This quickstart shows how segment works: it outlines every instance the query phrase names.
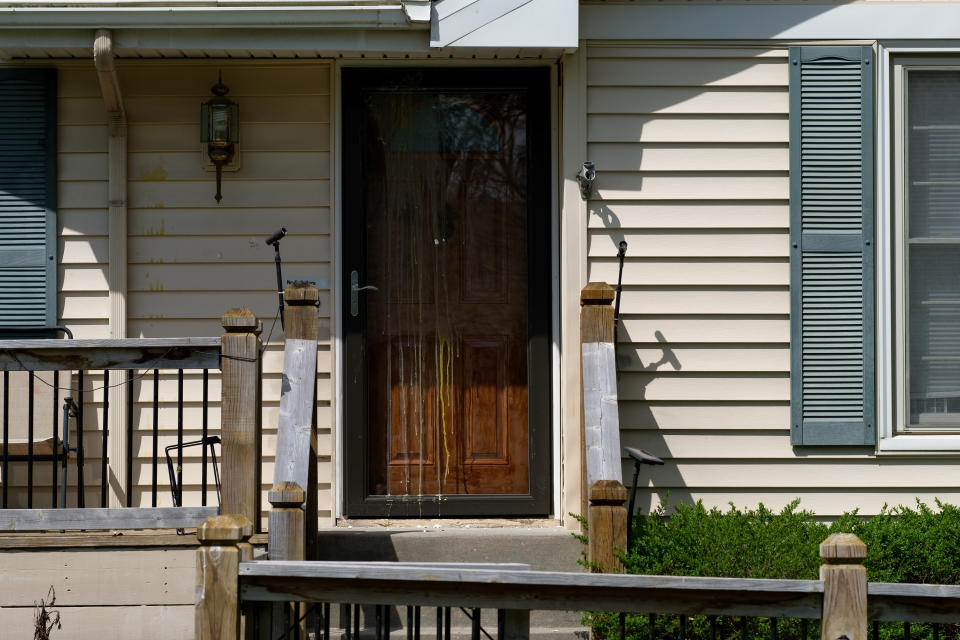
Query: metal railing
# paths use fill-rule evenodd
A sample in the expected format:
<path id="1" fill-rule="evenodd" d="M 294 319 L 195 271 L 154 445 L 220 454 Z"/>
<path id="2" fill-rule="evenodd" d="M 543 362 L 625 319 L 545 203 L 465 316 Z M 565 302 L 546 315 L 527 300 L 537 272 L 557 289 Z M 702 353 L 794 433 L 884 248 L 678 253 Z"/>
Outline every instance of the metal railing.
<path id="1" fill-rule="evenodd" d="M 0 366 L 3 396 L 0 474 L 0 528 L 17 529 L 16 517 L 22 527 L 33 528 L 34 515 L 22 513 L 20 508 L 32 509 L 39 500 L 37 471 L 48 461 L 51 466 L 49 507 L 85 509 L 98 488 L 100 509 L 108 508 L 111 481 L 121 489 L 125 507 L 147 507 L 146 485 L 149 481 L 149 506 L 154 507 L 168 501 L 161 498 L 161 440 L 176 429 L 176 442 L 164 448 L 170 492 L 169 505 L 183 506 L 185 465 L 199 466 L 201 506 L 209 505 L 211 466 L 219 502 L 219 477 L 214 446 L 220 442 L 219 425 L 210 425 L 210 369 L 219 370 L 221 338 L 177 338 L 169 339 L 61 340 L 40 339 L 0 340 Z M 120 436 L 124 444 L 124 477 L 112 477 L 109 463 L 111 439 Z M 122 387 L 125 400 L 124 418 L 119 428 L 111 424 L 110 389 Z M 176 397 L 161 398 L 161 380 L 168 384 L 176 377 Z M 199 399 L 185 400 L 185 376 L 199 389 Z M 199 404 L 199 420 L 187 424 L 184 407 Z M 175 418 L 160 420 L 161 409 L 175 406 Z M 187 460 L 185 454 L 199 445 L 199 460 Z M 53 410 L 39 411 L 40 399 Z M 200 438 L 187 438 L 187 433 L 198 431 Z M 88 450 L 95 441 L 98 454 Z M 142 477 L 147 466 L 149 480 Z M 67 476 L 68 466 L 72 473 L 72 481 Z"/>

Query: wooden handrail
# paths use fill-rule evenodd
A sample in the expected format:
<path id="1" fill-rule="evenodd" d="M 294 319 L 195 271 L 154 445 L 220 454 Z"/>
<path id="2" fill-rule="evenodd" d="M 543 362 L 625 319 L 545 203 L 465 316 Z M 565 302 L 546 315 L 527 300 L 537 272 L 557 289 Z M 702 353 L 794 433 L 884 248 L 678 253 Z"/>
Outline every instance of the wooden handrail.
<path id="1" fill-rule="evenodd" d="M 220 369 L 220 338 L 195 338 L 85 339 L 56 340 L 52 339 L 0 340 L 0 371 L 27 371 L 122 369 Z"/>
<path id="2" fill-rule="evenodd" d="M 622 483 L 614 333 L 614 311 L 611 305 L 614 299 L 614 289 L 605 283 L 590 283 L 581 291 L 581 369 L 583 438 L 582 442 L 585 494 L 588 499 L 587 515 L 589 531 L 589 560 L 592 571 L 617 571 L 621 569 L 615 550 L 626 548 L 628 523 L 625 506 L 627 495 Z"/>

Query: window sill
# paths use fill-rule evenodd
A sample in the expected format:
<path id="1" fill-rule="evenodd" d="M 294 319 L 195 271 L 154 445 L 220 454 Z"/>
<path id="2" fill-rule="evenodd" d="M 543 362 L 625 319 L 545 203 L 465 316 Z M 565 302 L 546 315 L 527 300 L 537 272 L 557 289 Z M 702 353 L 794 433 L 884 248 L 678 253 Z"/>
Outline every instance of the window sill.
<path id="1" fill-rule="evenodd" d="M 878 447 L 878 454 L 917 453 L 923 452 L 935 454 L 940 453 L 960 454 L 960 433 L 953 435 L 928 435 L 914 434 L 890 436 L 880 436 Z"/>

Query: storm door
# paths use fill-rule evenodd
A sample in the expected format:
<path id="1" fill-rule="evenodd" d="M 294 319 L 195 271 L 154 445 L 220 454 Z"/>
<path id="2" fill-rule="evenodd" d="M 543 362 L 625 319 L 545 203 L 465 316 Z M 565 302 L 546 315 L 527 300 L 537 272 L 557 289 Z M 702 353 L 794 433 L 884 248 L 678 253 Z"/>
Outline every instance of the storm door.
<path id="1" fill-rule="evenodd" d="M 550 475 L 550 226 L 548 217 L 550 149 L 547 70 L 543 69 L 349 70 L 343 71 L 343 211 L 344 431 L 346 513 L 350 516 L 395 516 L 546 515 L 549 509 Z"/>

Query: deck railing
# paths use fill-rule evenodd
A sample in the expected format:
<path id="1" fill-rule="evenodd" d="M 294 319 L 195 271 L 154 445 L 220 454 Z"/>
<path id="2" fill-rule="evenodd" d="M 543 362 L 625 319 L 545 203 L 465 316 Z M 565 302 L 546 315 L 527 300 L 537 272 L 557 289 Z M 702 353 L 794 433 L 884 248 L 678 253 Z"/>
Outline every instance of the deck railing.
<path id="1" fill-rule="evenodd" d="M 233 309 L 223 316 L 223 337 L 89 340 L 0 340 L 0 378 L 2 382 L 2 430 L 0 440 L 0 530 L 11 531 L 123 528 L 193 528 L 223 505 L 259 521 L 259 464 L 246 464 L 259 459 L 261 363 L 259 324 L 250 310 Z M 110 424 L 110 388 L 124 386 L 125 408 L 121 425 Z M 220 397 L 211 398 L 211 372 L 219 374 Z M 184 507 L 185 484 L 194 485 L 193 507 Z M 211 423 L 211 403 L 220 402 L 220 424 Z M 110 509 L 111 488 L 119 500 L 121 509 Z M 110 464 L 118 449 L 123 451 L 122 464 Z M 53 410 L 38 411 L 40 404 Z M 32 508 L 45 502 L 49 508 Z"/>
<path id="2" fill-rule="evenodd" d="M 376 619 L 365 626 L 378 638 L 390 638 L 390 627 L 383 624 L 393 606 L 408 607 L 406 638 L 420 638 L 419 608 L 439 608 L 433 631 L 438 639 L 450 637 L 444 613 L 447 608 L 497 609 L 497 638 L 529 638 L 531 610 L 612 612 L 681 617 L 680 630 L 670 637 L 685 638 L 684 624 L 692 616 L 710 616 L 715 637 L 718 617 L 736 618 L 740 638 L 747 640 L 751 618 L 802 620 L 802 638 L 807 638 L 811 621 L 819 621 L 821 640 L 867 640 L 869 621 L 900 621 L 908 623 L 956 623 L 960 618 L 960 586 L 868 583 L 863 563 L 867 549 L 853 534 L 834 534 L 821 544 L 821 580 L 774 580 L 574 573 L 529 571 L 518 567 L 489 567 L 431 564 L 250 561 L 245 541 L 250 531 L 246 522 L 233 516 L 218 516 L 205 522 L 198 531 L 196 638 L 200 640 L 237 640 L 245 623 L 248 637 L 294 637 L 303 632 L 294 616 L 291 624 L 271 627 L 274 631 L 252 636 L 249 630 L 264 628 L 258 617 L 266 610 L 256 603 L 348 603 L 367 606 Z M 317 637 L 329 638 L 330 606 L 314 606 Z M 339 621 L 349 639 L 357 640 L 359 627 L 355 614 Z M 777 638 L 775 622 L 769 625 L 772 638 Z M 287 611 L 312 611 L 301 605 Z M 479 622 L 471 635 L 480 639 Z"/>

